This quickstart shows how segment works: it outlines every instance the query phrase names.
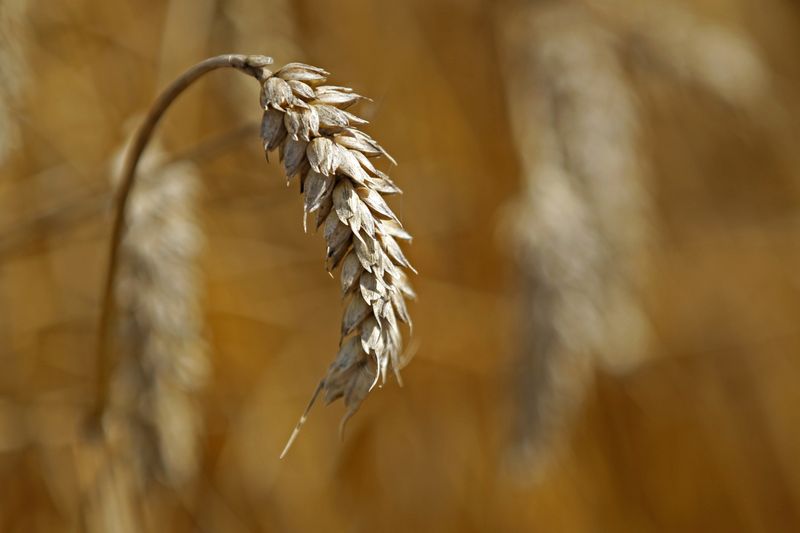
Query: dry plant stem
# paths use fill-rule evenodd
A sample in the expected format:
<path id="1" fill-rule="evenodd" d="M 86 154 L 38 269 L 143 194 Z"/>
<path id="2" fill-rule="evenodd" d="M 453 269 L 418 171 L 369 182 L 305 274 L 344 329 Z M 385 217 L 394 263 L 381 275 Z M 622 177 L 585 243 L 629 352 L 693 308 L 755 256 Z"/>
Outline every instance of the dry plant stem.
<path id="1" fill-rule="evenodd" d="M 204 74 L 222 68 L 233 68 L 253 76 L 252 66 L 248 64 L 248 56 L 227 54 L 206 59 L 190 68 L 165 89 L 154 103 L 136 134 L 126 158 L 118 195 L 115 205 L 115 217 L 112 230 L 99 326 L 96 360 L 97 367 L 96 375 L 97 383 L 95 405 L 95 415 L 100 419 L 107 403 L 111 362 L 109 356 L 109 346 L 110 330 L 115 307 L 114 286 L 119 266 L 119 245 L 123 234 L 126 208 L 135 180 L 138 163 L 162 116 L 176 98 Z"/>

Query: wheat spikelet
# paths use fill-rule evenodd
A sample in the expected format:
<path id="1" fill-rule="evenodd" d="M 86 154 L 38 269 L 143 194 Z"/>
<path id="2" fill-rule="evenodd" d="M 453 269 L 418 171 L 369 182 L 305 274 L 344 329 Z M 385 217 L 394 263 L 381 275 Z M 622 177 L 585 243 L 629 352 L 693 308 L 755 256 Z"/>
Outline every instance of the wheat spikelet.
<path id="1" fill-rule="evenodd" d="M 643 356 L 648 327 L 640 308 L 638 293 L 644 271 L 643 250 L 648 239 L 650 198 L 645 186 L 646 168 L 638 155 L 639 120 L 637 104 L 615 52 L 613 36 L 594 23 L 583 9 L 572 6 L 556 6 L 515 18 L 518 40 L 513 42 L 515 63 L 509 97 L 517 142 L 525 171 L 524 193 L 516 211 L 516 235 L 523 281 L 521 295 L 524 321 L 517 371 L 517 442 L 520 452 L 537 467 L 547 457 L 583 396 L 597 357 L 608 369 L 628 369 Z"/>
<path id="2" fill-rule="evenodd" d="M 398 321 L 411 325 L 404 298 L 415 297 L 403 270 L 414 270 L 397 242 L 411 239 L 383 197 L 401 192 L 388 176 L 374 166 L 370 159 L 380 156 L 393 160 L 379 144 L 356 127 L 367 122 L 346 110 L 364 98 L 348 88 L 326 85 L 328 73 L 322 69 L 294 62 L 262 78 L 261 103 L 264 110 L 261 134 L 266 155 L 277 149 L 289 182 L 296 178 L 304 195 L 304 228 L 308 215 L 315 215 L 315 227 L 322 227 L 327 246 L 327 267 L 329 272 L 341 264 L 341 290 L 346 303 L 341 330 L 340 351 L 320 385 L 328 403 L 343 397 L 347 410 L 341 425 L 356 411 L 370 390 L 391 371 L 397 375 L 406 362 L 402 357 L 402 340 Z"/>
<path id="3" fill-rule="evenodd" d="M 202 243 L 202 235 L 193 215 L 200 180 L 193 165 L 187 162 L 171 163 L 154 172 L 154 165 L 163 157 L 156 151 L 150 153 L 144 163 L 144 171 L 129 205 L 126 231 L 121 244 L 120 273 L 116 289 L 121 311 L 119 325 L 125 351 L 113 378 L 115 383 L 111 403 L 111 415 L 119 414 L 132 442 L 132 460 L 137 461 L 143 481 L 155 476 L 172 485 L 180 485 L 191 478 L 198 464 L 198 434 L 200 430 L 200 417 L 193 397 L 204 384 L 208 365 L 203 337 L 196 263 Z"/>

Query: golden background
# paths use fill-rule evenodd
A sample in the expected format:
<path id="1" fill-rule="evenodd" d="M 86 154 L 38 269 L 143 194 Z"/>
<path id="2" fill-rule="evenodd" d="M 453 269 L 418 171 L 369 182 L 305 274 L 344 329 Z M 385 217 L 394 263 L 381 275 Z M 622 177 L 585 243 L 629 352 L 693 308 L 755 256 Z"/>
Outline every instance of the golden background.
<path id="1" fill-rule="evenodd" d="M 280 64 L 300 60 L 329 69 L 332 81 L 374 98 L 363 110 L 370 131 L 400 163 L 390 172 L 405 194 L 391 202 L 415 240 L 406 252 L 421 274 L 412 280 L 420 298 L 411 307 L 419 349 L 399 388 L 393 380 L 372 392 L 340 442 L 337 432 L 342 405 L 317 406 L 287 458 L 277 458 L 309 396 L 335 354 L 341 308 L 338 285 L 324 272 L 322 238 L 302 233 L 302 197 L 286 187 L 277 163 L 265 164 L 257 134 L 235 133 L 260 117 L 257 85 L 234 72 L 215 72 L 193 87 L 169 112 L 158 138 L 174 157 L 222 139 L 197 161 L 203 177 L 202 223 L 206 234 L 204 307 L 213 371 L 202 397 L 203 461 L 196 481 L 181 492 L 154 485 L 146 518 L 152 531 L 521 531 L 576 532 L 725 531 L 784 532 L 800 530 L 800 217 L 800 7 L 783 0 L 705 0 L 673 2 L 702 20 L 746 34 L 764 62 L 769 85 L 749 110 L 731 105 L 697 83 L 642 65 L 629 71 L 642 112 L 641 151 L 652 169 L 650 266 L 641 304 L 654 330 L 646 359 L 625 373 L 597 372 L 567 436 L 542 475 L 527 479 L 524 465 L 508 466 L 515 361 L 521 324 L 518 274 L 507 222 L 525 177 L 510 119 L 518 108 L 509 99 L 516 39 L 507 29 L 520 9 L 545 10 L 557 2 L 322 0 L 30 1 L 10 32 L 24 69 L 14 73 L 6 59 L 0 68 L 21 84 L 5 122 L 18 138 L 0 168 L 0 532 L 80 531 L 82 422 L 93 394 L 96 323 L 111 220 L 109 162 L 160 89 L 190 65 L 207 56 L 228 52 L 269 54 Z M 639 0 L 597 3 L 606 17 L 623 17 Z"/>

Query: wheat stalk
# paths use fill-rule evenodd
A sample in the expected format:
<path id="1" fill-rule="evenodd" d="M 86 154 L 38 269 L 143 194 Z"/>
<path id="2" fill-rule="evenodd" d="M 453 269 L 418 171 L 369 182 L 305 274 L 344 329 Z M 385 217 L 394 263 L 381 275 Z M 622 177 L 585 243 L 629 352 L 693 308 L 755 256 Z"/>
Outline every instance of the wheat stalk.
<path id="1" fill-rule="evenodd" d="M 160 118 L 179 94 L 207 72 L 221 68 L 233 68 L 257 79 L 261 85 L 261 105 L 263 112 L 261 135 L 267 155 L 277 148 L 289 181 L 296 178 L 304 195 L 304 216 L 316 212 L 316 227 L 322 226 L 327 245 L 327 267 L 330 272 L 341 264 L 341 291 L 347 303 L 342 321 L 340 349 L 313 397 L 323 390 L 328 403 L 342 397 L 347 410 L 340 427 L 354 414 L 369 392 L 390 370 L 397 375 L 407 361 L 403 356 L 399 320 L 411 326 L 404 298 L 415 297 L 403 269 L 413 270 L 397 242 L 411 239 L 386 203 L 384 196 L 401 192 L 391 179 L 373 165 L 371 158 L 383 156 L 395 162 L 377 142 L 356 127 L 367 122 L 345 110 L 364 98 L 348 88 L 326 85 L 328 73 L 322 69 L 299 63 L 288 64 L 274 73 L 267 68 L 273 60 L 264 56 L 225 55 L 207 59 L 191 68 L 168 87 L 156 101 L 136 135 L 128 153 L 119 192 L 101 315 L 97 358 L 98 364 L 97 413 L 104 412 L 108 397 L 109 331 L 115 307 L 115 288 L 120 261 L 119 245 L 127 223 L 128 200 L 134 184 L 138 162 Z M 305 413 L 290 440 L 290 445 L 305 417 Z"/>

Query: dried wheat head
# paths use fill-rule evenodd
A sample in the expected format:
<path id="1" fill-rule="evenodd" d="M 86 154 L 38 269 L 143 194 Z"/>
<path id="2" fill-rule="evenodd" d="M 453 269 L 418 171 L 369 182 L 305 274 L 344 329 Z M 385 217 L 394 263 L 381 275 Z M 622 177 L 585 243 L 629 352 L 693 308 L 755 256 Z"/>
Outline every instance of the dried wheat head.
<path id="1" fill-rule="evenodd" d="M 296 177 L 304 197 L 304 227 L 309 214 L 316 213 L 316 228 L 323 226 L 327 247 L 327 266 L 329 273 L 341 264 L 341 291 L 346 302 L 338 354 L 316 391 L 309 408 L 320 391 L 324 391 L 328 403 L 343 397 L 346 409 L 341 428 L 357 410 L 370 390 L 391 371 L 397 376 L 409 357 L 403 355 L 399 321 L 412 326 L 404 299 L 415 297 L 404 270 L 414 270 L 402 251 L 398 241 L 410 241 L 410 237 L 383 197 L 401 192 L 388 176 L 376 168 L 371 160 L 382 156 L 394 161 L 380 145 L 356 127 L 367 123 L 346 109 L 365 98 L 344 87 L 325 85 L 328 73 L 322 69 L 299 63 L 288 64 L 274 73 L 267 68 L 273 61 L 269 57 L 232 54 L 209 58 L 193 66 L 162 92 L 136 133 L 127 156 L 118 196 L 99 332 L 97 413 L 105 410 L 108 382 L 104 377 L 108 350 L 108 335 L 125 229 L 130 222 L 126 208 L 136 177 L 137 165 L 158 122 L 177 96 L 205 73 L 222 68 L 233 68 L 258 80 L 261 85 L 261 105 L 263 112 L 261 135 L 266 155 L 277 149 L 289 182 Z M 305 413 L 290 440 L 290 445 L 305 417 Z"/>
<path id="2" fill-rule="evenodd" d="M 315 227 L 322 227 L 327 246 L 327 268 L 329 272 L 341 265 L 341 291 L 346 303 L 341 329 L 340 349 L 321 384 L 327 403 L 343 397 L 347 410 L 343 424 L 358 408 L 368 393 L 390 370 L 396 374 L 407 362 L 402 356 L 402 338 L 398 321 L 411 325 L 404 298 L 415 296 L 404 270 L 415 271 L 402 251 L 398 241 L 411 239 L 383 197 L 401 192 L 389 177 L 375 167 L 371 160 L 382 156 L 394 162 L 387 152 L 368 135 L 357 128 L 367 122 L 347 110 L 364 98 L 345 87 L 326 85 L 328 73 L 322 69 L 299 63 L 290 63 L 276 72 L 262 75 L 261 105 L 264 111 L 261 134 L 266 154 L 278 150 L 288 182 L 296 178 L 304 197 L 304 227 L 308 215 L 315 214 Z"/>

